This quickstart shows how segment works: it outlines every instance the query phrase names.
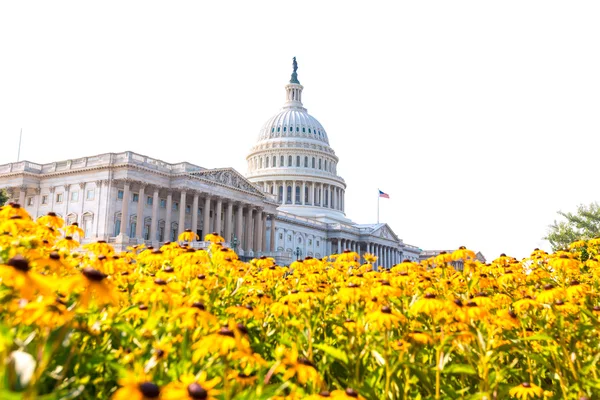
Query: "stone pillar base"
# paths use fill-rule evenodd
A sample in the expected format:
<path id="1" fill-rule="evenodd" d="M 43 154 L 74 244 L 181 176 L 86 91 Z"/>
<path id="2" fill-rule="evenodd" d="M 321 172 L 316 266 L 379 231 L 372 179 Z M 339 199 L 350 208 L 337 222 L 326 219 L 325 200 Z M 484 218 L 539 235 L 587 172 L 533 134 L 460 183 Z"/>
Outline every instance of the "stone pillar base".
<path id="1" fill-rule="evenodd" d="M 128 243 L 130 238 L 127 235 L 123 234 L 118 234 L 120 235 L 116 236 L 115 243 Z"/>

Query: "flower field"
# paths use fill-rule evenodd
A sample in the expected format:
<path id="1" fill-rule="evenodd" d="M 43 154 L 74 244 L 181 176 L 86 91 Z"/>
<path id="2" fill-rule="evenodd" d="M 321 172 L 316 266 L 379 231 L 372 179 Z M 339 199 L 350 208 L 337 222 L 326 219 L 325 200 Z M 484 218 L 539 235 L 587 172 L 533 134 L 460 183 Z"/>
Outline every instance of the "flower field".
<path id="1" fill-rule="evenodd" d="M 159 249 L 136 247 L 117 255 L 108 243 L 98 242 L 81 247 L 76 239 L 82 234 L 77 225 L 64 226 L 64 221 L 51 214 L 34 221 L 17 204 L 0 207 L 0 315 L 0 399 L 299 399 L 595 399 L 600 392 L 600 300 L 599 295 L 600 239 L 572 243 L 571 248 L 550 255 L 538 249 L 521 261 L 504 255 L 485 265 L 476 260 L 474 253 L 464 247 L 419 264 L 405 261 L 388 270 L 374 270 L 375 257 L 348 252 L 322 259 L 307 258 L 284 268 L 266 257 L 243 263 L 216 233 L 205 238 L 213 243 L 208 251 L 191 249 L 185 243 L 196 238 L 191 232 L 183 233 L 178 243 L 166 243 Z M 456 271 L 450 262 L 464 261 L 464 270 Z"/>

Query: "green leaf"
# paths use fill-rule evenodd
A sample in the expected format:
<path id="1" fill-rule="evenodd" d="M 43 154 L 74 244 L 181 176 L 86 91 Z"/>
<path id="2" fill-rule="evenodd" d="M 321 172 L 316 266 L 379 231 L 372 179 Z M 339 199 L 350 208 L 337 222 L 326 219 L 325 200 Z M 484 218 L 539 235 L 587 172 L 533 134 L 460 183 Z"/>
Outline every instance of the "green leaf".
<path id="1" fill-rule="evenodd" d="M 474 367 L 470 365 L 466 364 L 450 364 L 445 367 L 442 371 L 443 373 L 452 374 L 459 374 L 476 375 L 477 373 Z"/>
<path id="2" fill-rule="evenodd" d="M 342 362 L 345 364 L 349 363 L 348 362 L 347 354 L 343 351 L 334 347 L 324 344 L 315 344 L 314 347 L 322 351 L 326 354 L 332 357 L 337 360 Z"/>

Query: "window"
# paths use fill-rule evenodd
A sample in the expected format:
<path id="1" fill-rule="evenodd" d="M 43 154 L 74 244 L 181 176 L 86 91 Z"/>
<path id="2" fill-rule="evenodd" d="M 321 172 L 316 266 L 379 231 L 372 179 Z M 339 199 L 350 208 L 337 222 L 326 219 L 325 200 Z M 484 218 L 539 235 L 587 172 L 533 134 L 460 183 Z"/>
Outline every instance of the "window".
<path id="1" fill-rule="evenodd" d="M 56 194 L 56 203 L 62 203 L 63 201 L 63 193 L 60 193 Z"/>
<path id="2" fill-rule="evenodd" d="M 324 169 L 327 170 L 327 160 L 325 160 L 324 163 Z"/>
<path id="3" fill-rule="evenodd" d="M 283 130 L 285 133 L 287 129 L 287 127 L 284 127 Z"/>
<path id="4" fill-rule="evenodd" d="M 279 233 L 279 239 L 282 240 L 283 240 L 283 233 Z"/>
<path id="5" fill-rule="evenodd" d="M 283 200 L 283 186 L 279 186 L 278 189 L 278 201 L 281 203 Z"/>
<path id="6" fill-rule="evenodd" d="M 48 195 L 44 195 L 43 194 L 41 203 L 44 204 L 48 204 Z"/>
<path id="7" fill-rule="evenodd" d="M 311 129 L 309 128 L 308 132 L 311 133 Z"/>
<path id="8" fill-rule="evenodd" d="M 296 187 L 295 199 L 294 203 L 297 204 L 301 204 L 301 187 L 299 186 Z"/>
<path id="9" fill-rule="evenodd" d="M 280 127 L 278 127 L 277 130 L 277 132 L 280 132 Z"/>
<path id="10" fill-rule="evenodd" d="M 299 167 L 301 166 L 300 156 L 297 156 L 296 159 L 296 166 Z"/>
<path id="11" fill-rule="evenodd" d="M 287 186 L 287 199 L 286 203 L 289 204 L 293 203 L 292 202 L 292 186 Z"/>
<path id="12" fill-rule="evenodd" d="M 319 159 L 319 169 L 322 169 L 322 161 L 323 160 Z"/>
<path id="13" fill-rule="evenodd" d="M 308 158 L 309 157 L 305 156 L 304 167 L 307 168 L 308 168 Z"/>
<path id="14" fill-rule="evenodd" d="M 320 241 L 317 240 L 316 242 L 316 246 L 319 247 L 320 245 Z"/>
<path id="15" fill-rule="evenodd" d="M 296 127 L 296 132 L 299 132 L 299 127 Z"/>
<path id="16" fill-rule="evenodd" d="M 151 206 L 152 204 L 153 206 L 153 198 L 152 196 L 148 196 L 147 195 L 146 204 Z"/>
<path id="17" fill-rule="evenodd" d="M 93 220 L 91 215 L 87 214 L 89 215 L 84 215 L 83 222 L 84 237 L 89 239 L 92 235 L 92 224 Z"/>
<path id="18" fill-rule="evenodd" d="M 276 156 L 273 156 L 272 161 L 273 167 L 274 167 L 278 166 L 276 165 L 277 163 L 276 164 L 277 159 Z"/>
<path id="19" fill-rule="evenodd" d="M 92 189 L 86 191 L 86 200 L 94 200 L 95 196 L 95 191 Z"/>
<path id="20" fill-rule="evenodd" d="M 118 192 L 117 199 L 122 200 L 124 195 L 124 194 L 123 190 L 118 190 Z"/>
<path id="21" fill-rule="evenodd" d="M 312 244 L 312 239 L 308 239 L 308 245 L 311 246 Z"/>
<path id="22" fill-rule="evenodd" d="M 191 212 L 191 205 L 186 205 L 186 214 L 190 214 Z"/>
<path id="23" fill-rule="evenodd" d="M 304 127 L 302 129 L 303 134 L 304 133 L 306 132 L 306 131 Z"/>
<path id="24" fill-rule="evenodd" d="M 139 202 L 139 195 L 138 193 L 134 193 L 132 197 L 132 201 L 135 202 Z"/>
<path id="25" fill-rule="evenodd" d="M 71 202 L 75 202 L 78 201 L 79 193 L 78 191 L 74 191 L 76 192 L 71 192 L 70 194 L 70 198 Z"/>
<path id="26" fill-rule="evenodd" d="M 166 208 L 166 200 L 164 199 L 160 199 L 160 208 Z"/>
<path id="27" fill-rule="evenodd" d="M 293 161 L 292 163 L 293 159 L 291 155 L 289 156 L 288 157 L 288 166 L 291 166 L 289 167 L 293 166 Z"/>
<path id="28" fill-rule="evenodd" d="M 312 168 L 315 168 L 315 159 L 313 156 L 312 161 Z"/>
<path id="29" fill-rule="evenodd" d="M 285 160 L 284 156 L 280 156 L 280 167 L 283 167 L 284 166 L 284 162 Z"/>
<path id="30" fill-rule="evenodd" d="M 174 211 L 178 211 L 179 209 L 179 203 L 177 202 L 173 202 L 172 206 L 172 210 Z"/>
<path id="31" fill-rule="evenodd" d="M 28 197 L 27 200 L 27 206 L 32 206 L 33 204 L 33 197 Z"/>
<path id="32" fill-rule="evenodd" d="M 265 160 L 265 168 L 269 168 L 269 158 L 268 156 Z"/>
<path id="33" fill-rule="evenodd" d="M 288 241 L 291 241 L 292 239 L 291 235 L 288 235 L 287 238 Z"/>

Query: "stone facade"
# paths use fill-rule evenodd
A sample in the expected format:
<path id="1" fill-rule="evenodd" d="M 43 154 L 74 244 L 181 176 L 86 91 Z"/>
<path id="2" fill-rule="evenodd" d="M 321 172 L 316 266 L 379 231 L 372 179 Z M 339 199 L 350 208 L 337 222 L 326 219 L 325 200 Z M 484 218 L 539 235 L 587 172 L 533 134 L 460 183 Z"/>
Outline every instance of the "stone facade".
<path id="1" fill-rule="evenodd" d="M 106 240 L 121 249 L 131 244 L 145 243 L 156 247 L 167 241 L 173 241 L 186 229 L 191 229 L 201 237 L 213 231 L 219 233 L 243 257 L 272 256 L 282 265 L 309 256 L 320 258 L 349 249 L 362 254 L 369 252 L 379 257 L 378 265 L 388 268 L 404 259 L 418 261 L 421 250 L 414 246 L 407 245 L 384 223 L 361 225 L 353 222 L 345 216 L 345 182 L 337 173 L 338 159 L 330 145 L 326 131 L 316 119 L 308 114 L 301 101 L 303 88 L 295 78 L 286 87 L 286 101 L 281 111 L 266 122 L 247 158 L 248 170 L 246 178 L 232 168 L 208 169 L 189 163 L 172 164 L 132 152 L 110 153 L 46 164 L 38 164 L 26 161 L 0 165 L 0 188 L 6 188 L 11 201 L 20 203 L 35 218 L 53 211 L 70 223 L 77 222 L 85 232 L 83 243 L 96 240 Z M 196 241 L 192 246 L 203 247 L 205 243 Z"/>

